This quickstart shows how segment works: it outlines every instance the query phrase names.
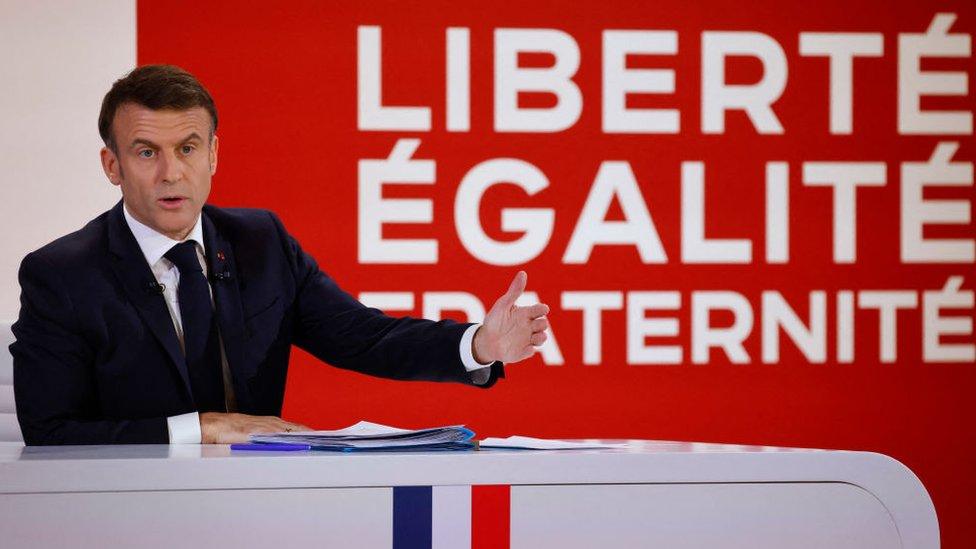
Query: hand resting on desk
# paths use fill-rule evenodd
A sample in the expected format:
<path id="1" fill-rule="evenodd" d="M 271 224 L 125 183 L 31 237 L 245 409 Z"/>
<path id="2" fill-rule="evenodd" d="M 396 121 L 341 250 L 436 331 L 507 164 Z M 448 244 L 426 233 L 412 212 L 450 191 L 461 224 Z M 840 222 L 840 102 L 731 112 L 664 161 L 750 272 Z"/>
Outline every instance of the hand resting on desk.
<path id="1" fill-rule="evenodd" d="M 248 442 L 250 434 L 290 431 L 305 431 L 313 429 L 303 425 L 287 421 L 275 416 L 258 416 L 236 413 L 205 412 L 199 414 L 201 430 L 201 443 L 206 444 L 227 444 Z"/>

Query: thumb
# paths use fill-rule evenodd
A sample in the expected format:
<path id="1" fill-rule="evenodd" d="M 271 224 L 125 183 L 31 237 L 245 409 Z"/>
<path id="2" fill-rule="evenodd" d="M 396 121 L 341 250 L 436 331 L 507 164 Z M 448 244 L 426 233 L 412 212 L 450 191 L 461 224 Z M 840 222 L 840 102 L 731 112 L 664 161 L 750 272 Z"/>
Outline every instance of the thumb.
<path id="1" fill-rule="evenodd" d="M 500 303 L 506 306 L 513 306 L 525 289 L 527 281 L 527 273 L 524 271 L 519 271 L 515 276 L 506 292 L 499 300 Z"/>

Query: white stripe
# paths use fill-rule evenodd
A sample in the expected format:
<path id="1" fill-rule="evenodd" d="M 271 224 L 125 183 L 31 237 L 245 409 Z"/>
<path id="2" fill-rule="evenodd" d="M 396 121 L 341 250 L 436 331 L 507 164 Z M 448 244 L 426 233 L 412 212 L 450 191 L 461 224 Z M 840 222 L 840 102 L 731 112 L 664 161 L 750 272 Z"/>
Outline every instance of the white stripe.
<path id="1" fill-rule="evenodd" d="M 471 549 L 471 486 L 432 486 L 432 549 Z"/>

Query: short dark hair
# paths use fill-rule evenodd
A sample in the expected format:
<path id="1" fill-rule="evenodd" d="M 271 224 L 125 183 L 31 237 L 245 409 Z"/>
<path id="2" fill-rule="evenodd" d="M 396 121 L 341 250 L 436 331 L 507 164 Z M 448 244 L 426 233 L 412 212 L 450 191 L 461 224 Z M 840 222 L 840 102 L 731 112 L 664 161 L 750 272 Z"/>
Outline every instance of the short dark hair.
<path id="1" fill-rule="evenodd" d="M 112 133 L 112 124 L 117 110 L 126 103 L 134 103 L 153 110 L 184 110 L 196 107 L 203 107 L 210 115 L 212 123 L 210 133 L 211 140 L 216 131 L 218 122 L 217 110 L 212 97 L 206 89 L 193 75 L 179 67 L 172 65 L 146 65 L 136 68 L 115 82 L 103 100 L 98 122 L 100 136 L 107 147 L 117 153 L 117 144 Z"/>

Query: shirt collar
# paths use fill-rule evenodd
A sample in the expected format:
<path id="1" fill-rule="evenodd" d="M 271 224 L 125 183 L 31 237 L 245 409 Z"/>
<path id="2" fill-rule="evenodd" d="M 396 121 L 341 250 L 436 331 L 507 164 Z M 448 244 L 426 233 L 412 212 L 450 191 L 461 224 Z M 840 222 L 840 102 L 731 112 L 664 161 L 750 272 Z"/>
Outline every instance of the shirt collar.
<path id="1" fill-rule="evenodd" d="M 154 266 L 169 249 L 180 242 L 162 234 L 134 218 L 123 203 L 124 219 L 137 242 L 149 265 Z M 201 217 L 198 213 L 197 219 L 192 229 L 185 239 L 195 241 L 199 251 L 205 255 L 205 248 L 203 243 Z"/>

